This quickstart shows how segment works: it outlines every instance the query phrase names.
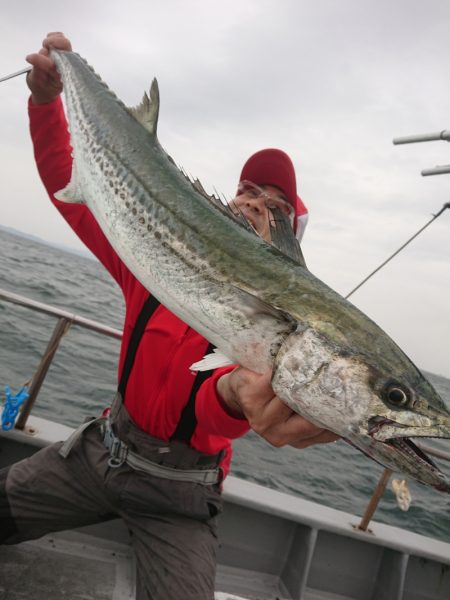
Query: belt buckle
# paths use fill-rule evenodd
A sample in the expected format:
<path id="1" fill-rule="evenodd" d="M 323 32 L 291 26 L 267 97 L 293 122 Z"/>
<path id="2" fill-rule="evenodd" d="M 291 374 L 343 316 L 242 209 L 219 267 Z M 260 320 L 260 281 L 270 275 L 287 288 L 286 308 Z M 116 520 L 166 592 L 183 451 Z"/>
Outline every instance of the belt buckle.
<path id="1" fill-rule="evenodd" d="M 108 465 L 112 468 L 117 468 L 123 465 L 126 460 L 127 455 L 128 451 L 128 447 L 118 438 L 114 434 L 110 425 L 108 423 L 105 428 L 104 441 L 104 446 L 108 449 L 110 456 L 108 460 Z"/>

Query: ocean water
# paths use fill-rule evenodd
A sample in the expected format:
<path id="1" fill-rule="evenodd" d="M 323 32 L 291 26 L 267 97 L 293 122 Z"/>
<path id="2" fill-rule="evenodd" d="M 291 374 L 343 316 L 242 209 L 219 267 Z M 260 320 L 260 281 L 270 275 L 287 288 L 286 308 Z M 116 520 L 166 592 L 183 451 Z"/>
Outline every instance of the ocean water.
<path id="1" fill-rule="evenodd" d="M 300 450 L 289 448 L 275 449 L 251 432 L 234 443 L 233 475 L 294 495 L 358 515 L 363 514 L 382 471 L 381 467 L 344 442 Z M 100 264 L 87 257 L 56 248 L 0 228 L 0 288 L 74 313 L 121 330 L 124 309 L 121 291 Z M 33 414 L 75 427 L 87 416 L 99 414 L 112 400 L 115 388 L 119 341 L 74 326 L 62 340 L 34 408 Z M 32 377 L 56 323 L 56 319 L 0 300 L 0 405 L 4 399 L 3 387 L 8 383 L 15 392 Z M 394 495 L 390 489 L 383 496 L 375 516 L 376 520 L 450 542 L 450 496 L 411 481 L 412 504 L 409 512 L 402 512 L 397 506 Z M 426 374 L 450 407 L 450 380 L 442 376 Z M 427 440 L 427 444 L 450 452 L 450 440 Z M 450 477 L 450 463 L 439 461 L 443 471 Z"/>

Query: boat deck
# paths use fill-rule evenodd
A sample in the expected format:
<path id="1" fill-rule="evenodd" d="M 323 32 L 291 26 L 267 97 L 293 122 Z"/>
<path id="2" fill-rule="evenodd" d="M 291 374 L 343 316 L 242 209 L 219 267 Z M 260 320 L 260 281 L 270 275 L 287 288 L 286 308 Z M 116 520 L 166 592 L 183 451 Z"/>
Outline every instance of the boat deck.
<path id="1" fill-rule="evenodd" d="M 22 600 L 26 598 L 37 600 L 116 600 L 134 597 L 134 559 L 131 549 L 128 545 L 83 534 L 68 532 L 64 534 L 57 534 L 15 546 L 4 547 L 0 549 L 1 574 L 0 579 L 0 598 L 11 600 Z"/>
<path id="2" fill-rule="evenodd" d="M 448 600 L 450 596 L 450 552 L 442 562 L 385 547 L 386 538 L 367 544 L 365 537 L 359 541 L 322 530 L 318 535 L 308 535 L 308 527 L 289 521 L 267 529 L 269 520 L 280 520 L 276 515 L 258 514 L 248 508 L 229 504 L 230 512 L 226 518 L 219 554 L 215 600 Z M 127 531 L 121 520 L 71 531 L 61 532 L 15 546 L 0 547 L 0 600 L 124 600 L 135 598 L 135 562 Z M 439 544 L 439 550 L 450 551 L 450 545 Z M 236 523 L 242 535 L 237 539 Z M 263 538 L 273 541 L 262 546 Z M 408 538 L 399 542 L 408 545 Z M 248 527 L 241 525 L 243 518 Z"/>
<path id="3" fill-rule="evenodd" d="M 370 524 L 371 531 L 364 532 L 355 527 L 359 521 L 358 517 L 229 476 L 224 485 L 224 512 L 219 521 L 219 542 L 216 600 L 446 600 L 450 597 L 450 544 L 376 522 Z M 0 547 L 0 600 L 123 600 L 134 598 L 135 580 L 135 563 L 128 532 L 121 519 L 59 533 L 19 545 Z M 57 439 L 65 439 L 71 433 L 70 429 L 32 416 L 27 431 L 0 432 L 0 467 L 15 462 Z"/>
<path id="4" fill-rule="evenodd" d="M 11 600 L 22 600 L 30 598 L 34 600 L 120 600 L 133 599 L 135 595 L 135 583 L 134 579 L 135 567 L 133 551 L 129 545 L 78 532 L 63 532 L 14 546 L 0 548 L 0 598 Z M 224 566 L 219 566 L 217 576 L 217 586 L 216 600 L 255 599 L 273 600 L 289 597 L 281 592 L 278 577 L 254 571 Z M 231 591 L 239 591 L 239 595 L 232 594 Z"/>
<path id="5" fill-rule="evenodd" d="M 0 548 L 0 599 L 21 600 L 32 598 L 36 600 L 125 600 L 135 598 L 135 567 L 133 551 L 129 545 L 83 533 L 73 531 L 59 533 L 19 545 Z M 292 598 L 277 575 L 222 565 L 218 565 L 215 600 L 283 600 Z M 303 600 L 352 600 L 352 596 L 344 596 L 322 591 L 305 589 Z"/>

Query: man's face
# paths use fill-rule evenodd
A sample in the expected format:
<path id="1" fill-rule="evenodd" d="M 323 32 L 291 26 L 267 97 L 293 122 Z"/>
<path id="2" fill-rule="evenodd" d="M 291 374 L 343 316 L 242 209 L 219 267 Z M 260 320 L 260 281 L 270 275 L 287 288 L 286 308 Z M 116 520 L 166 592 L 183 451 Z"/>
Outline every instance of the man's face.
<path id="1" fill-rule="evenodd" d="M 273 219 L 271 209 L 275 207 L 281 210 L 293 220 L 294 212 L 292 206 L 284 194 L 279 188 L 269 185 L 256 185 L 248 181 L 244 181 L 239 184 L 237 196 L 231 201 L 230 206 L 235 213 L 241 212 L 262 237 L 267 241 L 271 242 L 270 229 L 270 224 Z"/>

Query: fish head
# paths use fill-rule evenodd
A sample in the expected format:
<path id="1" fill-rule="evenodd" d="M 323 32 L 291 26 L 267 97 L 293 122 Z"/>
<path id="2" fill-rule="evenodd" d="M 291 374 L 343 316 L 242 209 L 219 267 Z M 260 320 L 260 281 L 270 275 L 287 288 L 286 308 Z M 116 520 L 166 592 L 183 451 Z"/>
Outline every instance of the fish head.
<path id="1" fill-rule="evenodd" d="M 361 436 L 361 441 L 349 438 L 349 441 L 386 466 L 409 474 L 417 480 L 441 491 L 450 492 L 450 484 L 433 460 L 410 439 L 413 438 L 450 438 L 450 414 L 440 396 L 419 370 L 415 367 L 393 375 L 373 368 L 368 369 L 369 376 L 367 380 L 371 394 L 367 416 L 360 422 L 356 437 Z"/>
<path id="2" fill-rule="evenodd" d="M 450 486 L 444 475 L 437 466 L 411 439 L 421 437 L 450 438 L 450 414 L 439 395 L 418 369 L 404 355 L 397 363 L 379 361 L 334 344 L 311 328 L 299 329 L 287 338 L 276 359 L 272 383 L 274 390 L 293 410 L 319 426 L 333 431 L 374 460 L 391 470 L 404 472 L 416 480 L 442 491 L 450 492 Z"/>

